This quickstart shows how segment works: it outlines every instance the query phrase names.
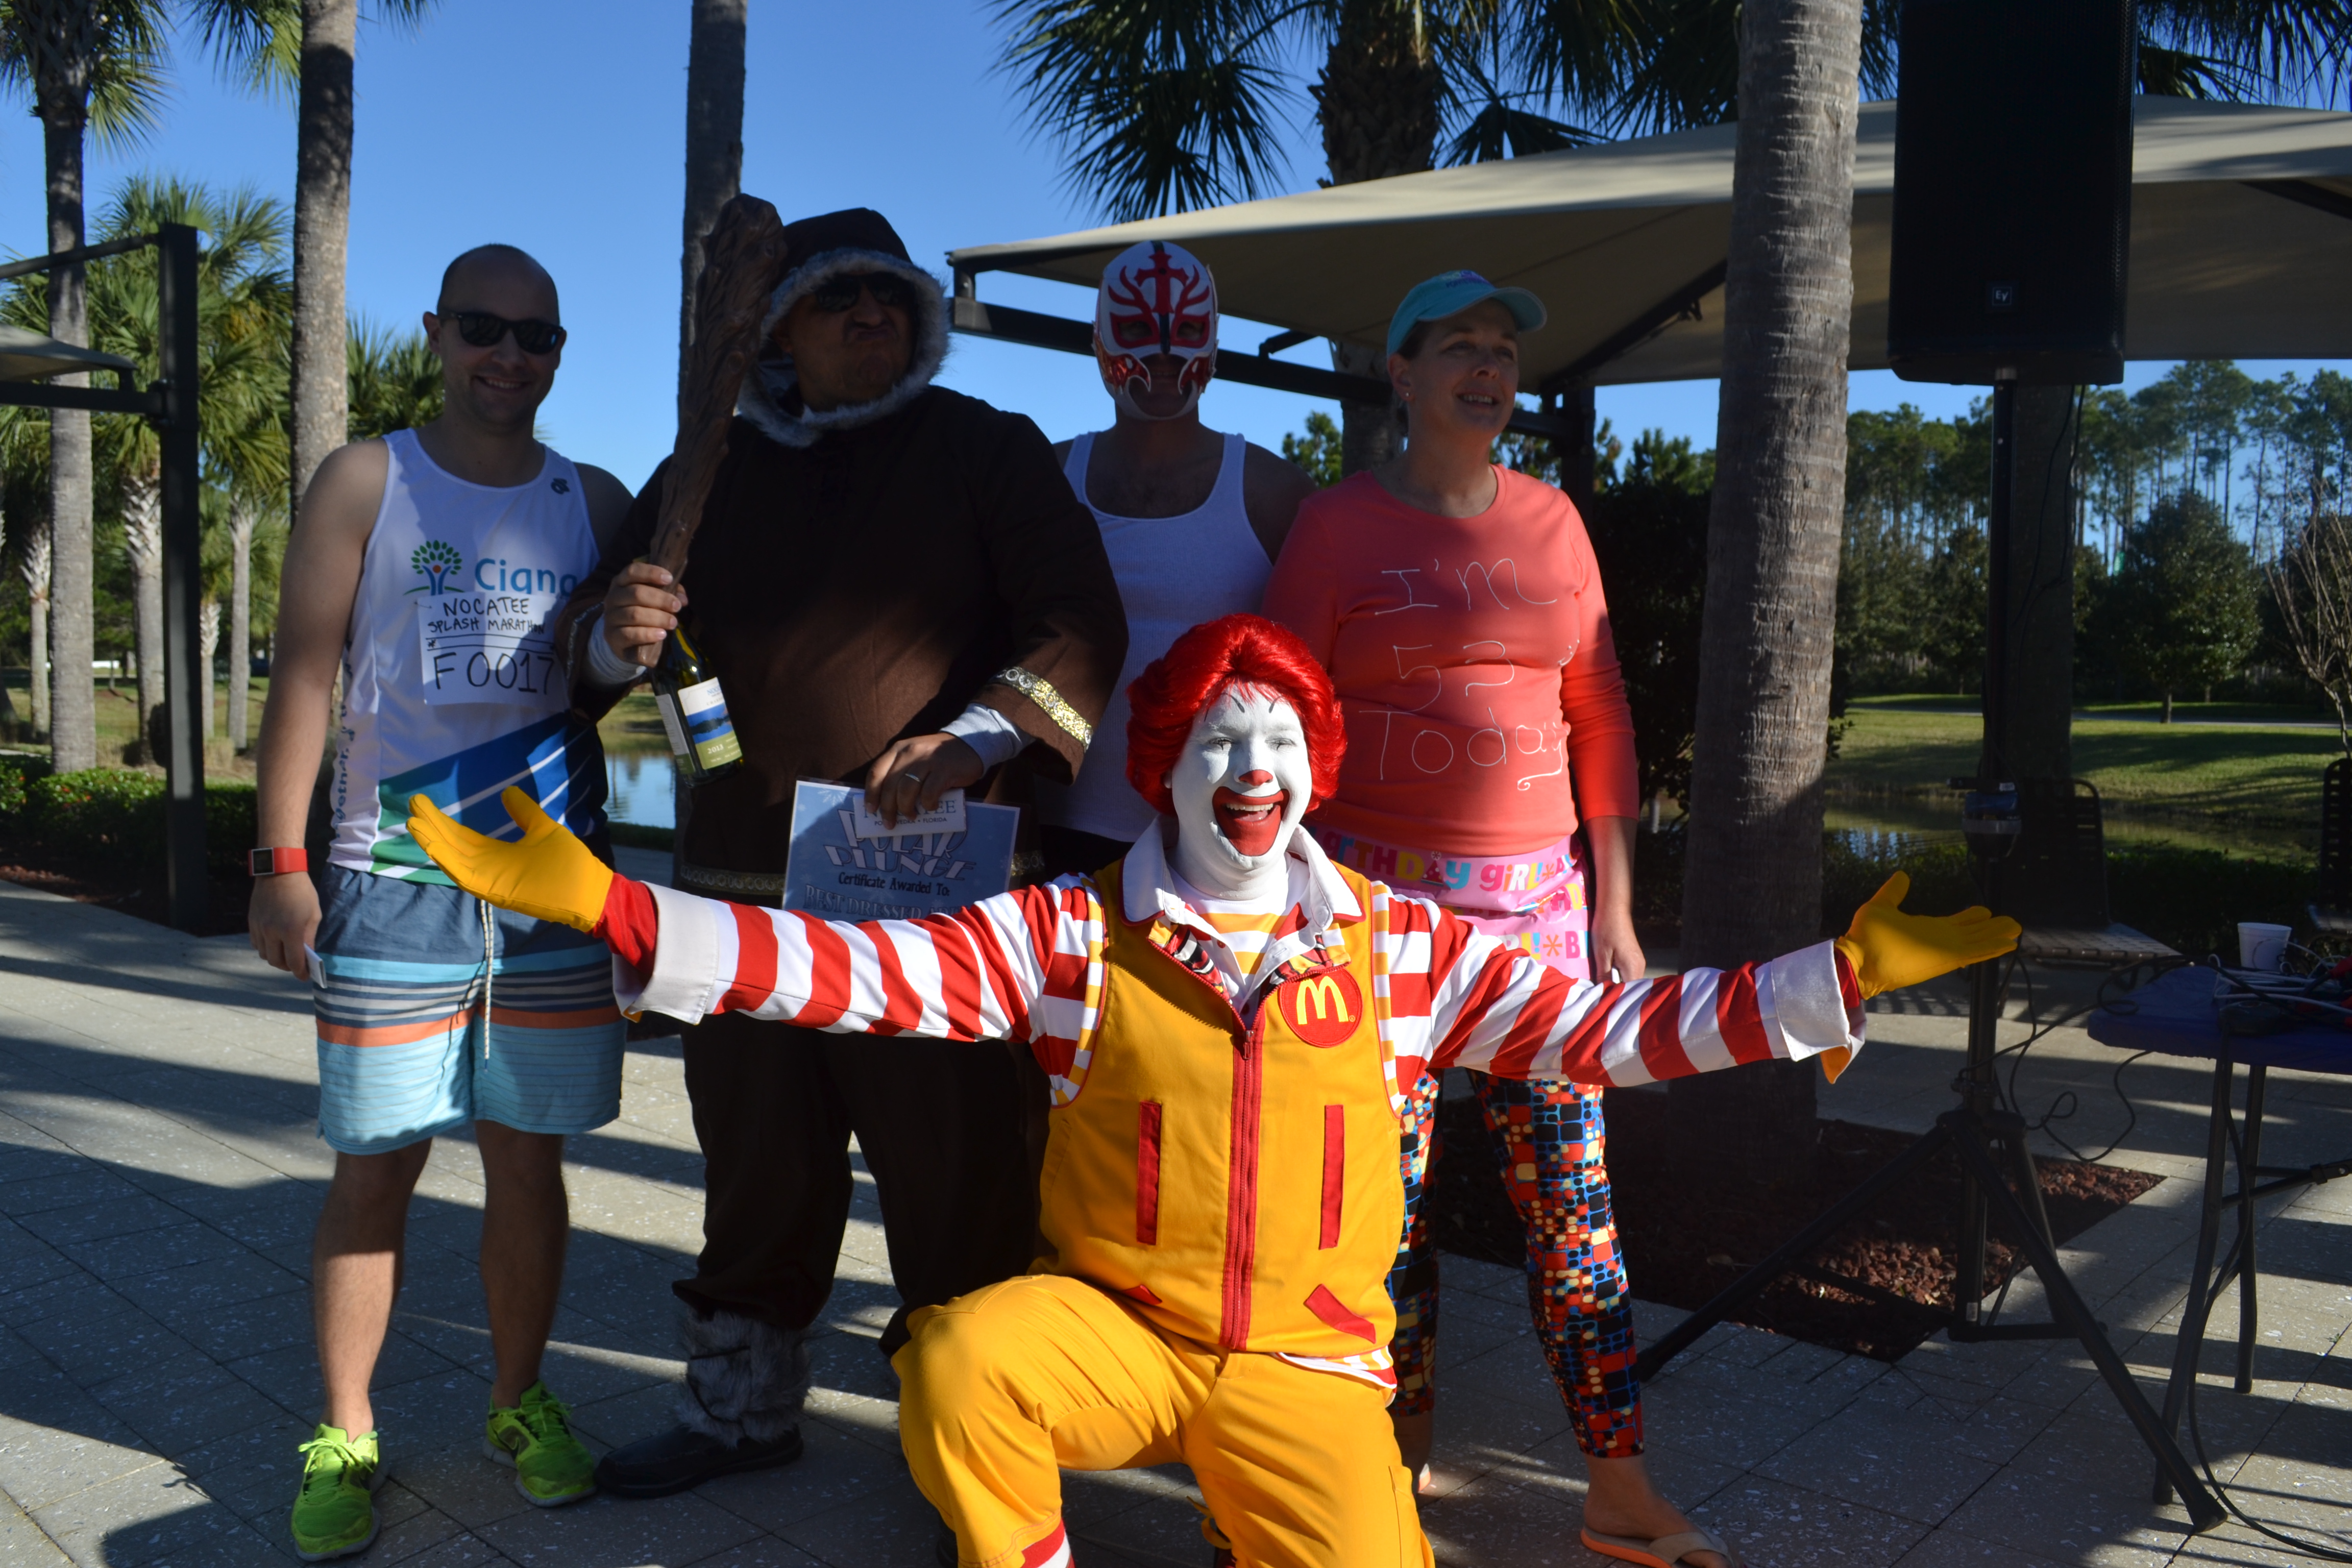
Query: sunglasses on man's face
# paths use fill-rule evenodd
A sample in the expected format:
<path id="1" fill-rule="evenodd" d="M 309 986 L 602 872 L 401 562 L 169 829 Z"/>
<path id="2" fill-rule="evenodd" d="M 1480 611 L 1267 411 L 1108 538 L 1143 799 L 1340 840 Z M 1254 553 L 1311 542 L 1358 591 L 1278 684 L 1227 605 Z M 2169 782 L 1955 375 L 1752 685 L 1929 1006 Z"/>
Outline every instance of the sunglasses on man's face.
<path id="1" fill-rule="evenodd" d="M 520 350 L 535 355 L 551 353 L 564 342 L 568 333 L 558 324 L 536 319 L 510 320 L 485 311 L 457 311 L 451 314 L 462 341 L 478 348 L 494 348 L 511 331 Z"/>
<path id="2" fill-rule="evenodd" d="M 915 298 L 912 285 L 906 279 L 887 273 L 859 273 L 834 277 L 818 285 L 808 296 L 817 311 L 838 314 L 853 309 L 863 292 L 870 292 L 876 302 L 886 309 L 911 310 Z"/>

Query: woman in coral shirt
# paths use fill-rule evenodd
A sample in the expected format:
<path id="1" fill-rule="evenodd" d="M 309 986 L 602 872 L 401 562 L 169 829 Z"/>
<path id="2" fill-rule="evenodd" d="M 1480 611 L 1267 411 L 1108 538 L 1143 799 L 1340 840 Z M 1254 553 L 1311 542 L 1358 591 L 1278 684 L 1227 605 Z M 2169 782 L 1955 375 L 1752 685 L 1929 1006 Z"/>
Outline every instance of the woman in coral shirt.
<path id="1" fill-rule="evenodd" d="M 1578 511 L 1560 490 L 1489 460 L 1517 394 L 1517 337 L 1545 320 L 1535 296 L 1462 271 L 1430 279 L 1409 292 L 1390 327 L 1388 371 L 1410 421 L 1405 452 L 1304 502 L 1267 587 L 1264 613 L 1297 630 L 1331 674 L 1344 705 L 1349 743 L 1337 794 L 1308 824 L 1333 858 L 1367 875 L 1433 898 L 1491 933 L 1512 936 L 1571 978 L 1641 978 L 1646 963 L 1633 930 L 1631 879 L 1639 792 L 1631 721 L 1596 563 Z M 1586 1535 L 1690 1549 L 1689 1523 L 1650 1483 L 1643 1467 L 1630 1300 L 1609 1205 L 1600 1089 L 1471 1074 L 1498 1149 L 1502 1176 L 1526 1225 L 1530 1297 L 1539 1336 L 1591 1470 Z M 1405 1464 L 1420 1474 L 1431 1449 L 1437 1263 L 1415 1200 L 1391 1286 L 1398 1309 L 1396 1419 Z M 1423 1078 L 1406 1142 L 1408 1199 L 1417 1200 L 1431 1148 L 1439 1081 Z M 1717 1554 L 1698 1549 L 1682 1561 L 1718 1568 Z"/>

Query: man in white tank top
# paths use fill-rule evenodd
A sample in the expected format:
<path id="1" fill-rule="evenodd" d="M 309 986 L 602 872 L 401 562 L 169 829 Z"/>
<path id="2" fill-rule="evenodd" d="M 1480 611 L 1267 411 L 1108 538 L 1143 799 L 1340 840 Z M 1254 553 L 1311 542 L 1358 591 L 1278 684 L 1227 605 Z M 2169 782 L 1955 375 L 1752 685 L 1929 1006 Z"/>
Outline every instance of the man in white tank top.
<path id="1" fill-rule="evenodd" d="M 1087 765 L 1071 786 L 1038 783 L 1042 840 L 1049 874 L 1092 871 L 1118 859 L 1156 817 L 1126 778 L 1127 688 L 1183 630 L 1232 612 L 1255 612 L 1299 505 L 1317 488 L 1306 472 L 1272 452 L 1203 426 L 1197 405 L 1213 376 L 1217 322 L 1215 284 L 1208 267 L 1179 245 L 1150 240 L 1128 248 L 1108 266 L 1098 289 L 1094 345 L 1103 383 L 1115 405 L 1115 425 L 1055 447 L 1073 489 L 1095 513 L 1127 613 L 1129 644 L 1110 705 L 1096 729 Z"/>
<path id="2" fill-rule="evenodd" d="M 417 853 L 392 804 L 418 789 L 470 817 L 499 806 L 500 787 L 518 785 L 592 842 L 603 838 L 604 763 L 593 729 L 572 715 L 546 628 L 633 500 L 611 474 L 567 460 L 533 438 L 534 414 L 551 389 L 563 340 L 554 281 L 523 251 L 488 245 L 454 260 L 423 327 L 443 366 L 446 412 L 422 428 L 341 447 L 311 477 L 285 555 L 277 649 L 258 754 L 258 831 L 250 921 L 255 948 L 274 966 L 313 979 L 320 1068 L 320 1131 L 338 1157 L 314 1242 L 312 1284 L 324 1401 L 289 1524 L 299 1555 L 314 1562 L 364 1551 L 377 1531 L 372 1495 L 384 1470 L 369 1387 L 400 1279 L 407 1205 L 436 1136 L 472 1125 L 487 1184 L 480 1258 L 496 1364 L 485 1443 L 530 1502 L 551 1507 L 593 1495 L 592 1460 L 538 1373 L 561 1287 L 569 1218 L 561 1166 L 565 1137 L 615 1117 L 625 1037 L 602 948 L 561 926 L 488 910 Z M 332 794 L 332 847 L 314 885 L 302 847 L 339 664 L 344 683 Z"/>

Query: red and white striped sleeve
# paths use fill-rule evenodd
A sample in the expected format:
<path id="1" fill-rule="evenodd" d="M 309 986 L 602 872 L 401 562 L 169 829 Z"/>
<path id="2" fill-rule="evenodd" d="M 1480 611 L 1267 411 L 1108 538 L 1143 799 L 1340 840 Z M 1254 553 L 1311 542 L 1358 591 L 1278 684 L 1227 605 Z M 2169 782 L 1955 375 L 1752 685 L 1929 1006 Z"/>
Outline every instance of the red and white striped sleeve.
<path id="1" fill-rule="evenodd" d="M 1549 1078 L 1627 1088 L 1766 1059 L 1802 1059 L 1839 1047 L 1859 1050 L 1864 1028 L 1860 993 L 1833 942 L 1825 942 L 1765 963 L 1615 984 L 1571 982 L 1512 942 L 1485 934 L 1432 902 L 1386 889 L 1387 979 L 1395 1055 L 1422 1058 L 1434 1071 L 1456 1065 L 1514 1079 Z"/>
<path id="2" fill-rule="evenodd" d="M 1084 878 L 1066 877 L 1053 883 L 1003 894 L 954 911 L 911 921 L 839 922 L 789 911 L 707 899 L 661 887 L 649 888 L 659 916 L 650 971 L 615 963 L 615 991 L 625 1013 L 656 1012 L 689 1022 L 723 1011 L 828 1031 L 970 1040 L 1012 1038 L 1030 1043 L 1051 1070 L 1084 1033 L 1090 963 L 1098 963 L 1101 917 L 1098 899 Z"/>

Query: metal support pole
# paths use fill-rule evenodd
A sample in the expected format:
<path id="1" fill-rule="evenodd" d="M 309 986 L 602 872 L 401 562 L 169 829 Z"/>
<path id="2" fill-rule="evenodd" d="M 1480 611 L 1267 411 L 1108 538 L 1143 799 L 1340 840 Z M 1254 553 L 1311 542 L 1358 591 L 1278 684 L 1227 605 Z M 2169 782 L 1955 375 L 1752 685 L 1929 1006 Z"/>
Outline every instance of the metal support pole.
<path id="1" fill-rule="evenodd" d="M 198 230 L 184 225 L 163 225 L 158 246 L 159 367 L 164 410 L 156 421 L 161 438 L 167 795 L 165 806 L 168 907 L 173 926 L 191 931 L 202 924 L 210 904 L 205 865 L 202 705 L 210 700 L 210 681 L 202 658 L 199 620 L 201 537 L 199 476 L 197 260 Z"/>
<path id="2" fill-rule="evenodd" d="M 1955 1147 L 1966 1170 L 1970 1168 L 2019 1237 L 2019 1247 L 2042 1283 L 2055 1319 L 2075 1336 L 2158 1462 L 2160 1475 L 2177 1489 L 2190 1518 L 2192 1533 L 2216 1528 L 2226 1517 L 2221 1505 L 2208 1493 L 2139 1388 L 2126 1364 L 2108 1342 L 2089 1308 L 2060 1265 L 2053 1247 L 2036 1233 L 2032 1220 L 2008 1189 L 1984 1144 L 1965 1127 L 1956 1127 Z M 1964 1120 L 1964 1113 L 1947 1112 L 1943 1121 Z"/>
<path id="3" fill-rule="evenodd" d="M 2009 622 L 2009 554 L 2013 524 L 2016 384 L 2000 383 L 1993 391 L 1991 489 L 1988 508 L 1988 596 L 1979 791 L 1991 793 L 2006 783 L 2002 740 L 2006 713 Z M 1966 1068 L 1958 1087 L 1964 1109 L 1973 1120 L 1989 1117 L 1997 1103 L 1996 1038 L 2003 995 L 2000 960 L 1973 965 L 1969 973 L 1970 1002 Z M 1963 1334 L 1979 1322 L 1986 1246 L 1988 1197 L 1965 1163 L 1962 1171 L 1955 1328 Z M 1999 912 L 2004 909 L 2003 843 L 1991 846 L 2001 853 L 1979 856 L 1980 884 L 1987 906 Z"/>
<path id="4" fill-rule="evenodd" d="M 2195 1258 L 2176 1342 L 2174 1363 L 2160 1417 L 2162 1432 L 2168 1442 L 2175 1434 L 2199 1361 L 2211 1300 L 2210 1283 L 2223 1205 L 2223 1183 L 2226 1167 L 2233 1063 L 2226 1052 L 2216 1062 L 2212 1080 L 2205 1176 Z M 2152 1496 L 2159 1505 L 2171 1500 L 2174 1483 L 2160 1460 Z"/>
<path id="5" fill-rule="evenodd" d="M 2256 1205 L 2260 1147 L 2266 1087 L 2266 1065 L 2249 1065 L 2245 1112 L 2239 1173 L 2238 1258 L 2241 1313 L 2235 1392 L 2252 1393 L 2253 1352 L 2258 1332 L 2258 1275 L 2255 1243 L 2258 1215 Z"/>

